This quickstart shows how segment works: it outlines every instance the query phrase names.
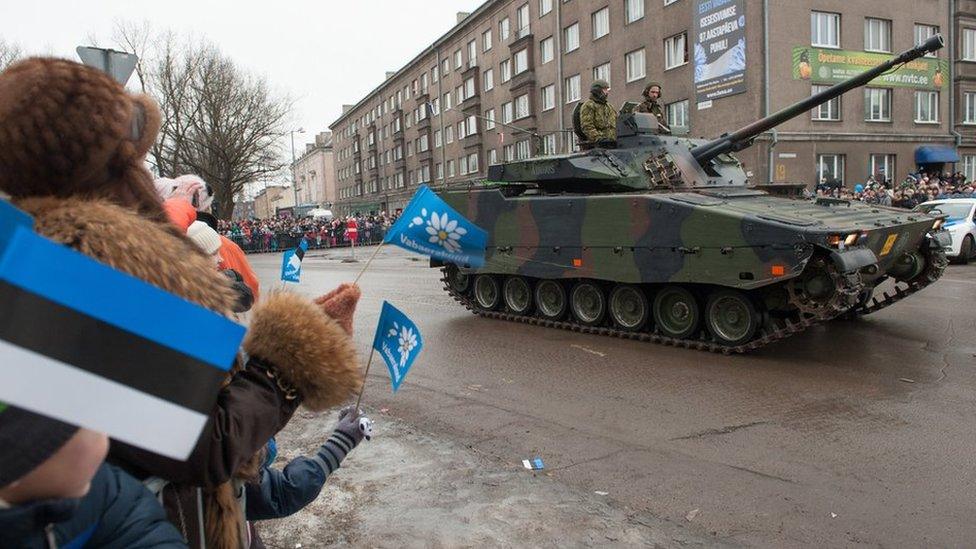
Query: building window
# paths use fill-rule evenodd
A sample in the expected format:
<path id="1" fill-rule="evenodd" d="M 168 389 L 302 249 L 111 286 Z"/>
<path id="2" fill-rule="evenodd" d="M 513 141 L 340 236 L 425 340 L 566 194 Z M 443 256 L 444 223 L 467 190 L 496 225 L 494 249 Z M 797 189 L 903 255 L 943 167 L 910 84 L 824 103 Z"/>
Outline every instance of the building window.
<path id="1" fill-rule="evenodd" d="M 893 181 L 895 174 L 895 160 L 896 156 L 892 154 L 871 154 L 869 159 L 870 163 L 870 174 L 875 176 L 875 180 L 880 182 Z"/>
<path id="2" fill-rule="evenodd" d="M 865 88 L 865 120 L 875 122 L 891 122 L 891 90 L 882 88 Z"/>
<path id="3" fill-rule="evenodd" d="M 689 100 L 680 100 L 666 105 L 666 113 L 668 122 L 671 127 L 679 127 L 686 128 L 689 124 L 688 118 L 689 110 Z"/>
<path id="4" fill-rule="evenodd" d="M 442 96 L 442 102 L 445 111 L 452 109 L 452 97 L 450 93 L 447 93 Z"/>
<path id="5" fill-rule="evenodd" d="M 686 33 L 683 33 L 670 37 L 665 40 L 665 70 L 671 69 L 683 65 L 687 63 Z"/>
<path id="6" fill-rule="evenodd" d="M 566 103 L 570 103 L 579 101 L 581 97 L 580 88 L 580 75 L 576 74 L 565 79 L 565 87 Z"/>
<path id="7" fill-rule="evenodd" d="M 421 82 L 421 92 L 425 95 L 428 91 L 429 86 L 428 81 L 428 75 L 426 72 L 421 75 L 420 84 Z"/>
<path id="8" fill-rule="evenodd" d="M 608 62 L 597 66 L 593 68 L 593 79 L 598 80 L 602 79 L 610 83 L 610 63 Z"/>
<path id="9" fill-rule="evenodd" d="M 524 94 L 515 98 L 515 119 L 517 120 L 528 117 L 530 113 L 529 106 L 529 98 L 528 94 Z"/>
<path id="10" fill-rule="evenodd" d="M 442 132 L 439 130 L 435 130 L 434 135 L 434 145 L 435 147 L 439 147 L 443 145 L 442 136 Z"/>
<path id="11" fill-rule="evenodd" d="M 841 112 L 840 105 L 841 98 L 839 96 L 811 110 L 811 119 L 819 121 L 839 121 Z M 831 86 L 823 85 L 812 85 L 811 90 L 811 96 L 827 90 Z"/>
<path id="12" fill-rule="evenodd" d="M 462 103 L 465 98 L 464 91 L 464 84 L 455 87 L 455 103 L 459 105 Z"/>
<path id="13" fill-rule="evenodd" d="M 432 67 L 430 72 L 431 74 L 431 79 L 433 83 L 437 83 L 439 80 L 439 67 L 435 65 L 436 66 Z"/>
<path id="14" fill-rule="evenodd" d="M 433 116 L 440 115 L 440 98 L 436 97 L 430 101 L 431 115 Z"/>
<path id="15" fill-rule="evenodd" d="M 542 141 L 542 155 L 552 155 L 556 154 L 556 134 L 551 134 L 544 135 Z"/>
<path id="16" fill-rule="evenodd" d="M 449 73 L 450 69 L 450 62 L 448 58 L 445 58 L 442 62 L 442 73 L 445 74 Z M 400 99 L 398 96 L 398 106 L 400 102 Z"/>
<path id="17" fill-rule="evenodd" d="M 469 68 L 473 67 L 477 65 L 477 45 L 476 40 L 472 40 L 467 44 L 468 54 L 468 66 Z"/>
<path id="18" fill-rule="evenodd" d="M 921 44 L 939 32 L 939 27 L 937 26 L 922 24 L 914 24 L 914 43 L 916 46 Z M 933 58 L 937 57 L 937 52 L 929 52 L 924 56 Z"/>
<path id="19" fill-rule="evenodd" d="M 528 140 L 524 140 L 516 143 L 515 150 L 515 160 L 522 160 L 530 158 L 530 144 Z"/>
<path id="20" fill-rule="evenodd" d="M 962 31 L 962 60 L 967 61 L 976 61 L 976 29 L 963 28 Z"/>
<path id="21" fill-rule="evenodd" d="M 489 165 L 497 164 L 497 149 L 491 149 L 487 151 L 487 158 L 486 163 Z"/>
<path id="22" fill-rule="evenodd" d="M 644 78 L 646 73 L 645 68 L 645 49 L 641 47 L 641 49 L 625 54 L 626 68 L 626 78 L 627 82 L 630 82 Z"/>
<path id="23" fill-rule="evenodd" d="M 456 71 L 462 68 L 463 59 L 462 58 L 462 51 L 459 49 L 454 52 L 454 67 Z"/>
<path id="24" fill-rule="evenodd" d="M 455 175 L 455 162 L 452 158 L 452 160 L 448 160 L 446 163 L 447 167 L 447 177 L 454 177 Z"/>
<path id="25" fill-rule="evenodd" d="M 973 181 L 976 176 L 976 155 L 962 155 L 963 167 L 963 172 L 966 177 L 967 181 Z"/>
<path id="26" fill-rule="evenodd" d="M 552 11 L 553 5 L 552 0 L 539 0 L 539 14 L 540 18 L 545 15 Z"/>
<path id="27" fill-rule="evenodd" d="M 484 91 L 488 91 L 492 90 L 494 85 L 493 80 L 493 69 L 488 69 L 483 72 L 483 85 Z"/>
<path id="28" fill-rule="evenodd" d="M 493 108 L 484 112 L 485 124 L 485 129 L 490 130 L 495 128 L 495 112 Z"/>
<path id="29" fill-rule="evenodd" d="M 579 26 L 578 22 L 564 28 L 564 50 L 566 53 L 571 52 L 579 48 Z"/>
<path id="30" fill-rule="evenodd" d="M 465 80 L 464 85 L 464 98 L 465 100 L 475 96 L 476 92 L 475 82 L 475 78 L 472 76 Z"/>
<path id="31" fill-rule="evenodd" d="M 512 122 L 514 116 L 513 103 L 511 102 L 507 102 L 502 104 L 502 123 L 508 124 Z"/>
<path id="32" fill-rule="evenodd" d="M 492 47 L 492 33 L 490 29 L 482 32 L 482 37 L 483 51 L 488 52 Z"/>
<path id="33" fill-rule="evenodd" d="M 501 82 L 504 83 L 508 82 L 511 78 L 512 75 L 511 70 L 511 61 L 507 59 L 500 62 Z"/>
<path id="34" fill-rule="evenodd" d="M 555 106 L 555 102 L 554 85 L 548 85 L 541 88 L 541 97 L 542 111 L 552 110 Z"/>
<path id="35" fill-rule="evenodd" d="M 592 37 L 594 41 L 610 33 L 609 14 L 609 7 L 605 7 L 591 14 L 592 32 Z"/>
<path id="36" fill-rule="evenodd" d="M 510 34 L 510 20 L 506 17 L 499 21 L 499 36 L 501 42 L 507 40 Z"/>
<path id="37" fill-rule="evenodd" d="M 466 135 L 473 135 L 478 133 L 477 122 L 477 117 L 474 115 L 470 115 L 465 119 L 466 131 Z"/>
<path id="38" fill-rule="evenodd" d="M 552 61 L 554 56 L 553 37 L 549 37 L 544 39 L 540 43 L 540 53 L 541 65 Z"/>
<path id="39" fill-rule="evenodd" d="M 478 154 L 476 152 L 471 154 L 467 155 L 468 167 L 469 173 L 477 173 L 479 170 Z"/>
<path id="40" fill-rule="evenodd" d="M 828 183 L 835 180 L 843 186 L 844 180 L 845 164 L 844 155 L 829 154 L 825 155 L 818 155 L 817 160 L 817 182 L 826 180 Z"/>
<path id="41" fill-rule="evenodd" d="M 865 51 L 878 52 L 891 52 L 891 21 L 882 19 L 865 18 L 864 41 L 864 47 Z"/>
<path id="42" fill-rule="evenodd" d="M 442 179 L 444 178 L 444 174 L 443 165 L 442 163 L 436 163 L 435 166 L 435 178 L 438 179 Z"/>
<path id="43" fill-rule="evenodd" d="M 938 123 L 938 112 L 939 92 L 933 91 L 916 91 L 915 123 Z"/>
<path id="44" fill-rule="evenodd" d="M 466 130 L 466 122 L 463 120 L 457 123 L 457 136 L 459 141 L 467 136 L 468 134 Z"/>
<path id="45" fill-rule="evenodd" d="M 514 154 L 515 150 L 514 145 L 503 145 L 503 151 L 504 161 L 509 162 L 514 160 Z"/>
<path id="46" fill-rule="evenodd" d="M 976 124 L 976 92 L 964 92 L 964 111 L 963 124 Z"/>
<path id="47" fill-rule="evenodd" d="M 454 132 L 453 126 L 447 125 L 444 130 L 445 140 L 445 144 L 450 144 L 454 142 L 454 135 L 453 130 Z"/>
<path id="48" fill-rule="evenodd" d="M 528 70 L 528 66 L 527 49 L 522 49 L 515 53 L 513 57 L 514 61 L 514 74 L 520 74 Z"/>
<path id="49" fill-rule="evenodd" d="M 645 10 L 644 5 L 645 0 L 624 0 L 625 12 L 625 20 L 627 24 L 632 23 L 643 18 Z"/>
<path id="50" fill-rule="evenodd" d="M 811 45 L 817 47 L 836 48 L 840 48 L 840 15 L 835 13 L 830 13 L 813 11 L 811 14 Z"/>
<path id="51" fill-rule="evenodd" d="M 516 38 L 521 38 L 530 34 L 529 5 L 526 3 L 519 7 L 516 13 L 516 21 L 517 27 L 516 34 Z"/>

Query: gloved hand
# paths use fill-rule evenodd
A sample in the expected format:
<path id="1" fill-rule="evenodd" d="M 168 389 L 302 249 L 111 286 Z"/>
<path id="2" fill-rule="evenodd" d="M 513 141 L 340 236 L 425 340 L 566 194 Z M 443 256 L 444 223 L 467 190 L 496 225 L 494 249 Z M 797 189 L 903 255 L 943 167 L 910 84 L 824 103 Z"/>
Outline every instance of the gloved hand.
<path id="1" fill-rule="evenodd" d="M 339 420 L 334 431 L 328 440 L 319 449 L 317 456 L 329 474 L 338 469 L 341 462 L 363 439 L 370 440 L 372 435 L 372 421 L 367 417 L 357 412 L 352 405 L 339 411 Z"/>

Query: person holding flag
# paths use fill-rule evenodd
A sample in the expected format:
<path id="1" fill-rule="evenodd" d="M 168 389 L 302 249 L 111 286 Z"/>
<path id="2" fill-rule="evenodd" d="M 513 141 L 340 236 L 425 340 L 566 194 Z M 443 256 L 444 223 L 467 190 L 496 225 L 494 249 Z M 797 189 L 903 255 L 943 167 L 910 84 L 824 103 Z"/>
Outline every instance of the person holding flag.
<path id="1" fill-rule="evenodd" d="M 14 64 L 0 74 L 0 139 L 0 190 L 10 196 L 15 205 L 33 217 L 36 232 L 163 290 L 218 313 L 229 316 L 237 300 L 230 283 L 188 239 L 184 232 L 169 222 L 143 159 L 158 134 L 160 118 L 156 105 L 147 96 L 131 94 L 103 72 L 66 60 L 34 57 Z M 257 470 L 263 445 L 288 422 L 300 404 L 316 412 L 341 404 L 360 387 L 362 379 L 352 340 L 326 308 L 327 303 L 317 304 L 293 293 L 281 292 L 267 297 L 253 311 L 243 346 L 248 361 L 238 361 L 224 377 L 219 395 L 201 436 L 185 462 L 112 440 L 110 461 L 143 480 L 154 477 L 170 519 L 193 546 L 236 547 L 242 544 L 243 514 L 235 496 L 238 487 Z M 153 323 L 179 330 L 183 319 L 165 316 L 164 311 L 146 308 L 141 323 Z M 36 128 L 57 128 L 58 139 L 43 139 Z M 143 376 L 152 376 L 152 369 L 136 362 L 129 370 Z M 145 428 L 167 430 L 165 424 Z"/>

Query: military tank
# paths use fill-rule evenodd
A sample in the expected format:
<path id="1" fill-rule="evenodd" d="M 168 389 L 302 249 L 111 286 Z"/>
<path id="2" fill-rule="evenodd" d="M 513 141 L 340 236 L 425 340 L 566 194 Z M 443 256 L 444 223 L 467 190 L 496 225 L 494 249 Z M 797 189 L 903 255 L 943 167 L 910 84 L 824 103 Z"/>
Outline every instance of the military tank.
<path id="1" fill-rule="evenodd" d="M 885 63 L 714 141 L 661 135 L 652 115 L 631 112 L 618 117 L 616 145 L 564 155 L 541 157 L 489 166 L 487 182 L 472 182 L 439 190 L 440 197 L 489 233 L 486 262 L 481 268 L 432 261 L 431 267 L 441 267 L 446 291 L 476 315 L 726 353 L 748 352 L 839 316 L 871 314 L 932 284 L 944 273 L 949 236 L 941 227 L 944 217 L 839 199 L 791 200 L 751 188 L 741 163 L 731 154 L 750 146 L 757 135 L 944 45 L 937 36 Z"/>

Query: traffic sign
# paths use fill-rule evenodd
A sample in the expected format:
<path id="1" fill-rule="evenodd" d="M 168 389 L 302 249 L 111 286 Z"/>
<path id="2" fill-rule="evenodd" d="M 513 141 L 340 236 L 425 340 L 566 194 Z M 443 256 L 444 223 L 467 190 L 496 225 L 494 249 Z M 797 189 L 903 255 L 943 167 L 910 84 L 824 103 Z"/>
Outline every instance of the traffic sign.
<path id="1" fill-rule="evenodd" d="M 101 48 L 78 46 L 76 50 L 79 57 L 84 65 L 103 70 L 124 86 L 129 79 L 136 66 L 139 57 L 134 54 Z"/>

